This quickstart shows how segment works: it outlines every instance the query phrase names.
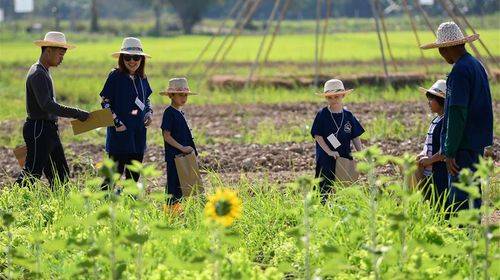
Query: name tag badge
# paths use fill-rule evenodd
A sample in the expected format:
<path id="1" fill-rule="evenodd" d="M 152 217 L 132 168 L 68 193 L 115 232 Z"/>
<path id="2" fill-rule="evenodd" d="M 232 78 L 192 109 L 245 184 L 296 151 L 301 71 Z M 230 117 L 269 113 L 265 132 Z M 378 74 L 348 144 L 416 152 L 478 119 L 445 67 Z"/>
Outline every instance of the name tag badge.
<path id="1" fill-rule="evenodd" d="M 336 149 L 341 146 L 341 144 L 338 140 L 333 133 L 331 134 L 327 137 L 327 140 L 331 143 L 334 148 L 335 149 Z"/>
<path id="2" fill-rule="evenodd" d="M 135 103 L 138 107 L 139 107 L 141 111 L 143 111 L 145 107 L 144 103 L 137 97 L 136 96 Z"/>

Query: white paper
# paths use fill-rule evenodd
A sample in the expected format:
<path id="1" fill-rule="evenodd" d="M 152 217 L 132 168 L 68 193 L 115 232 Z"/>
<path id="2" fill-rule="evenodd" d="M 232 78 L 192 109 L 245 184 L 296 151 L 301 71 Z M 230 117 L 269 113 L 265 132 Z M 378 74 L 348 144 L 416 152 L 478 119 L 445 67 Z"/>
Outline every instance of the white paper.
<path id="1" fill-rule="evenodd" d="M 135 103 L 138 107 L 139 107 L 141 111 L 143 111 L 145 107 L 144 103 L 137 97 L 136 96 Z"/>
<path id="2" fill-rule="evenodd" d="M 332 145 L 334 149 L 338 149 L 337 148 L 342 145 L 341 144 L 338 140 L 333 133 L 331 134 L 327 137 L 327 139 Z"/>

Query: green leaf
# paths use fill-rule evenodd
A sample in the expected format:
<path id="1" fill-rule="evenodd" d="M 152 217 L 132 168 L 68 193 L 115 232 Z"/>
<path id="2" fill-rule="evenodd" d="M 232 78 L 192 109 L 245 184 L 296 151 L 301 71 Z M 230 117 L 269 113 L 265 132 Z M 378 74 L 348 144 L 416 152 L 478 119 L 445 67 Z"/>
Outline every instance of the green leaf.
<path id="1" fill-rule="evenodd" d="M 148 240 L 149 236 L 147 234 L 143 234 L 134 233 L 127 235 L 126 234 L 126 239 L 133 243 L 139 244 L 143 244 Z"/>

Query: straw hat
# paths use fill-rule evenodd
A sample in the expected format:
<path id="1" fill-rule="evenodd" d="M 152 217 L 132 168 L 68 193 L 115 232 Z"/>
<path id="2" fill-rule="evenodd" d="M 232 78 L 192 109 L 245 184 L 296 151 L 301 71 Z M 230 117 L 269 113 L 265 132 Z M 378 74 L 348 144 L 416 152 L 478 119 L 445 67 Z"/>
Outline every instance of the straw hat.
<path id="1" fill-rule="evenodd" d="M 437 38 L 435 42 L 423 45 L 419 48 L 424 49 L 429 49 L 436 48 L 447 47 L 464 44 L 465 43 L 474 41 L 479 38 L 479 34 L 475 34 L 465 37 L 457 24 L 453 22 L 445 22 L 440 24 L 437 31 Z"/>
<path id="2" fill-rule="evenodd" d="M 169 80 L 169 84 L 167 89 L 163 91 L 160 92 L 161 95 L 167 95 L 173 93 L 186 93 L 190 95 L 197 95 L 197 93 L 195 93 L 191 92 L 189 88 L 187 79 L 185 78 L 173 78 Z"/>
<path id="3" fill-rule="evenodd" d="M 316 93 L 316 95 L 327 97 L 325 96 L 331 96 L 343 94 L 347 94 L 353 91 L 353 89 L 349 89 L 347 90 L 345 89 L 342 81 L 338 79 L 330 79 L 325 83 L 323 92 L 321 93 Z"/>
<path id="4" fill-rule="evenodd" d="M 47 32 L 43 40 L 38 40 L 34 41 L 34 44 L 40 47 L 58 47 L 68 49 L 72 49 L 77 47 L 73 45 L 67 44 L 65 35 L 63 33 L 54 31 Z"/>
<path id="5" fill-rule="evenodd" d="M 445 98 L 446 94 L 446 81 L 444 80 L 438 80 L 428 89 L 421 87 L 419 87 L 419 91 L 424 94 L 429 93 L 436 96 L 443 98 Z"/>
<path id="6" fill-rule="evenodd" d="M 138 55 L 144 56 L 150 58 L 151 58 L 151 56 L 143 52 L 141 41 L 137 38 L 132 37 L 128 37 L 123 40 L 121 50 L 112 54 L 113 57 L 117 58 L 121 55 L 119 54 Z"/>

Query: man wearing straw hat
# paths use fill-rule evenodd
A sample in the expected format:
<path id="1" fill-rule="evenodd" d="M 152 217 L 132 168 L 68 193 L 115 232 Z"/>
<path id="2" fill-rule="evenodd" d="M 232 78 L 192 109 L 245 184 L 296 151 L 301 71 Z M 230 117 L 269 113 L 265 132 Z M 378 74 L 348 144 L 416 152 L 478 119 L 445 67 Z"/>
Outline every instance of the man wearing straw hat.
<path id="1" fill-rule="evenodd" d="M 420 46 L 424 49 L 439 48 L 439 54 L 450 64 L 454 64 L 446 82 L 447 89 L 446 94 L 444 123 L 441 138 L 441 150 L 446 158 L 446 163 L 449 175 L 449 186 L 450 194 L 447 201 L 456 211 L 468 208 L 468 194 L 458 189 L 452 184 L 458 181 L 458 172 L 465 167 L 475 172 L 474 164 L 478 163 L 479 157 L 483 155 L 484 149 L 493 144 L 493 118 L 492 101 L 487 74 L 481 62 L 468 53 L 465 48 L 465 43 L 479 39 L 479 33 L 465 37 L 457 24 L 453 22 L 445 22 L 438 27 L 436 42 Z M 474 202 L 474 208 L 480 208 L 481 200 L 477 198 Z"/>
<path id="2" fill-rule="evenodd" d="M 71 49 L 75 47 L 66 43 L 65 34 L 58 32 L 48 32 L 43 40 L 38 40 L 33 43 L 41 48 L 41 54 L 38 62 L 31 66 L 28 72 L 26 82 L 26 100 L 27 118 L 23 128 L 23 135 L 27 148 L 27 154 L 24 167 L 16 182 L 22 187 L 30 184 L 44 173 L 52 188 L 57 180 L 64 182 L 68 179 L 69 169 L 59 135 L 57 122 L 58 117 L 73 118 L 85 121 L 89 116 L 88 112 L 75 108 L 65 106 L 56 102 L 54 85 L 49 71 L 50 67 L 57 67 L 62 61 L 67 49 Z"/>

